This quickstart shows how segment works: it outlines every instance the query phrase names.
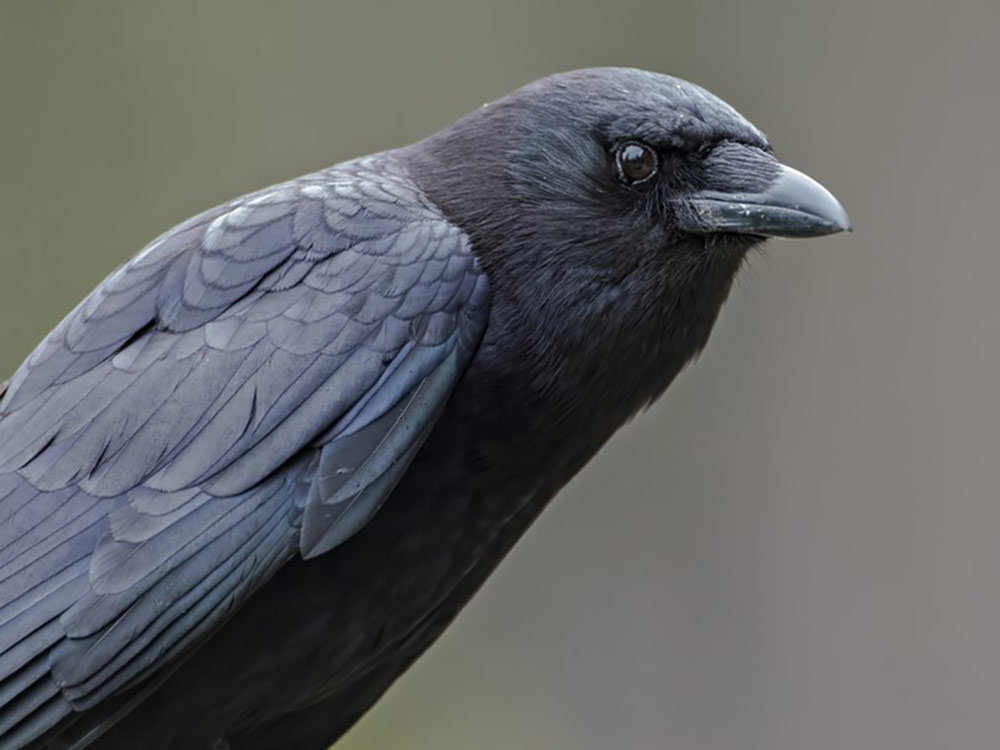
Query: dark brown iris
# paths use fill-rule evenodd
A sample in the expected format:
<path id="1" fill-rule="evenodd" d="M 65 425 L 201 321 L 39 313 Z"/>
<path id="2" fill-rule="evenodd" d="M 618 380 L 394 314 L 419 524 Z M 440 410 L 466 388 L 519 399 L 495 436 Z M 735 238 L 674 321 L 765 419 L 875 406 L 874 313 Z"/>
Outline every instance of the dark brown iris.
<path id="1" fill-rule="evenodd" d="M 617 162 L 621 177 L 625 182 L 632 184 L 646 180 L 655 173 L 657 166 L 657 160 L 655 152 L 646 145 L 635 142 L 623 144 L 617 151 Z"/>

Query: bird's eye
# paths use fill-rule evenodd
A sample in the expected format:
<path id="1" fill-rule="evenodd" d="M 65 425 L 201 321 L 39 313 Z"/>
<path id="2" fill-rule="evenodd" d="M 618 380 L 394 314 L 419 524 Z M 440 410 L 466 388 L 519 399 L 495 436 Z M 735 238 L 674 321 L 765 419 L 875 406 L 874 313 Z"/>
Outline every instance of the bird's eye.
<path id="1" fill-rule="evenodd" d="M 628 184 L 634 184 L 649 179 L 657 170 L 657 157 L 655 152 L 649 147 L 644 144 L 636 142 L 628 142 L 618 148 L 616 154 L 616 160 L 620 178 Z"/>

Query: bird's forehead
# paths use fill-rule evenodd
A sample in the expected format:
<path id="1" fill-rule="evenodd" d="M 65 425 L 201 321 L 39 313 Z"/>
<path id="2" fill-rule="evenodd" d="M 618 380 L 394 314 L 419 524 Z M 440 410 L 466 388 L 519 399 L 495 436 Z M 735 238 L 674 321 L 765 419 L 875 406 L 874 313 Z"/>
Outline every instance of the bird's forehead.
<path id="1" fill-rule="evenodd" d="M 631 69 L 598 68 L 574 71 L 541 80 L 536 92 L 549 99 L 556 112 L 573 113 L 584 118 L 604 130 L 610 136 L 629 134 L 654 140 L 661 138 L 686 142 L 698 142 L 725 139 L 736 140 L 763 147 L 767 145 L 766 136 L 732 107 L 701 87 L 678 78 Z"/>

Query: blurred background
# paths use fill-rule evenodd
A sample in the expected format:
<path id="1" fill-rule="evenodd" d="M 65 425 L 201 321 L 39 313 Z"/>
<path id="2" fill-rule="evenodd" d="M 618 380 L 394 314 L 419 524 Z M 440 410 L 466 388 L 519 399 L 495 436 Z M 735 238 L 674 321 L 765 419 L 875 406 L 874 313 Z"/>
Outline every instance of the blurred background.
<path id="1" fill-rule="evenodd" d="M 625 429 L 552 505 L 445 636 L 337 748 L 341 750 L 459 749 L 919 750 L 996 748 L 1000 734 L 1000 254 L 995 237 L 1000 195 L 1000 6 L 995 2 L 737 0 L 681 4 L 649 0 L 547 3 L 536 0 L 397 2 L 5 2 L 0 15 L 0 373 L 9 375 L 39 339 L 105 275 L 157 234 L 197 211 L 240 194 L 350 157 L 418 140 L 478 105 L 542 75 L 586 65 L 631 65 L 690 78 L 722 96 L 768 133 L 781 159 L 818 178 L 842 199 L 855 223 L 854 234 L 803 243 L 773 243 L 742 276 L 706 352 L 653 409 Z"/>

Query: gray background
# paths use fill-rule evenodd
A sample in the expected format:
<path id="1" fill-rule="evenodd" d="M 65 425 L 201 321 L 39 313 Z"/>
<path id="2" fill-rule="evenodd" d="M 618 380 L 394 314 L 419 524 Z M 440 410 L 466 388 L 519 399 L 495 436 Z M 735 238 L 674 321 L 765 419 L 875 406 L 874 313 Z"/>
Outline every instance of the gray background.
<path id="1" fill-rule="evenodd" d="M 40 337 L 113 267 L 171 224 L 231 196 L 346 158 L 418 139 L 481 103 L 548 72 L 599 64 L 630 64 L 687 77 L 722 95 L 767 132 L 782 159 L 818 177 L 841 197 L 855 222 L 855 234 L 806 243 L 774 243 L 743 275 L 706 352 L 655 408 L 626 428 L 548 510 L 453 628 L 341 745 L 350 750 L 433 748 L 674 748 L 685 750 L 995 749 L 1000 741 L 1000 505 L 997 494 L 1000 359 L 997 228 L 1000 113 L 1000 7 L 994 2 L 841 1 L 488 3 L 4 2 L 0 8 L 0 373 L 10 373 Z"/>

